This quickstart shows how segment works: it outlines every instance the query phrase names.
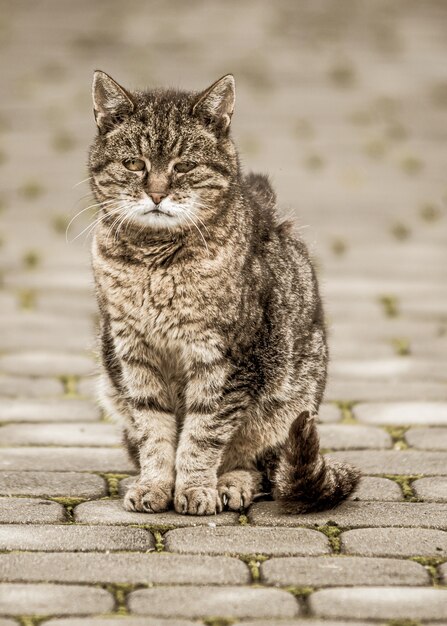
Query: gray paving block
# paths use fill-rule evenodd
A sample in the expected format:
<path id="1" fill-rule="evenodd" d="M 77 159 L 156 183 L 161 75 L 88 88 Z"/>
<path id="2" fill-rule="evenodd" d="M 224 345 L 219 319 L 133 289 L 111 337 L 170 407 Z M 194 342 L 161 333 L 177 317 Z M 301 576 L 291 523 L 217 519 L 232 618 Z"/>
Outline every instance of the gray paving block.
<path id="1" fill-rule="evenodd" d="M 212 516 L 200 516 L 182 515 L 178 514 L 173 511 L 168 511 L 164 513 L 150 514 L 124 511 L 122 500 L 99 500 L 92 502 L 87 502 L 77 505 L 74 511 L 75 520 L 80 523 L 97 524 L 144 524 L 154 526 L 160 525 L 161 526 L 186 527 L 193 526 L 225 526 L 229 525 L 234 526 L 238 524 L 239 513 L 227 512 Z"/>
<path id="2" fill-rule="evenodd" d="M 421 528 L 363 528 L 344 532 L 341 536 L 341 546 L 344 553 L 355 555 L 393 557 L 397 556 L 404 557 L 418 556 L 447 557 L 447 533 L 440 530 Z"/>
<path id="3" fill-rule="evenodd" d="M 94 474 L 75 472 L 48 472 L 14 471 L 0 471 L 0 495 L 25 495 L 41 497 L 61 497 L 98 498 L 107 495 L 107 485 L 103 478 Z"/>
<path id="4" fill-rule="evenodd" d="M 63 384 L 60 380 L 52 378 L 39 378 L 21 377 L 2 374 L 0 377 L 0 395 L 8 397 L 40 398 L 48 396 L 62 396 L 64 392 Z"/>
<path id="5" fill-rule="evenodd" d="M 367 621 L 354 621 L 344 622 L 328 620 L 308 619 L 297 619 L 276 621 L 274 622 L 267 619 L 265 620 L 245 620 L 242 622 L 237 621 L 232 626 L 371 626 L 371 622 Z M 374 626 L 386 626 L 381 622 L 375 622 Z M 83 626 L 80 624 L 72 624 L 62 625 L 59 626 Z M 50 626 L 47 623 L 46 626 Z M 152 626 L 150 623 L 148 626 Z M 104 626 L 109 626 L 108 624 Z"/>
<path id="6" fill-rule="evenodd" d="M 325 589 L 315 592 L 309 599 L 311 611 L 318 617 L 357 619 L 410 619 L 415 620 L 444 619 L 447 613 L 447 590 L 441 589 L 409 587 L 369 587 Z"/>
<path id="7" fill-rule="evenodd" d="M 0 618 L 0 626 L 18 626 L 18 623 L 15 621 L 8 619 L 4 618 Z"/>
<path id="8" fill-rule="evenodd" d="M 375 424 L 408 425 L 447 425 L 447 402 L 399 402 L 389 403 L 379 402 L 364 404 L 357 404 L 353 410 L 355 417 L 361 422 Z"/>
<path id="9" fill-rule="evenodd" d="M 249 519 L 254 525 L 269 526 L 284 526 L 288 527 L 305 526 L 309 527 L 318 526 L 334 523 L 341 527 L 349 528 L 364 527 L 392 527 L 396 526 L 409 527 L 415 526 L 429 528 L 447 529 L 447 505 L 435 503 L 385 502 L 359 502 L 347 501 L 342 503 L 337 507 L 328 511 L 294 515 L 281 513 L 277 502 L 263 502 L 252 505 L 249 511 Z"/>
<path id="10" fill-rule="evenodd" d="M 7 615 L 21 615 L 25 614 L 40 615 L 86 615 L 92 613 L 110 612 L 114 606 L 114 599 L 108 592 L 102 589 L 87 586 L 47 584 L 32 584 L 4 583 L 0 586 L 0 613 Z"/>
<path id="11" fill-rule="evenodd" d="M 69 617 L 61 619 L 53 619 L 47 622 L 42 622 L 43 626 L 197 626 L 197 622 L 184 619 L 165 619 L 162 617 L 121 617 L 97 617 L 93 618 L 73 617 Z M 362 624 L 353 624 L 349 626 L 365 626 Z M 288 626 L 288 623 L 282 624 L 281 622 L 281 626 Z M 4 626 L 3 625 L 0 621 L 0 626 Z M 9 624 L 5 624 L 5 626 L 9 626 Z M 332 626 L 330 623 L 328 626 Z"/>
<path id="12" fill-rule="evenodd" d="M 415 562 L 395 559 L 350 557 L 339 556 L 328 558 L 304 557 L 273 558 L 261 564 L 261 576 L 264 583 L 270 585 L 291 586 L 306 587 L 304 586 L 316 587 L 339 586 L 341 582 L 345 586 L 410 585 L 426 585 L 430 583 L 430 576 L 423 566 Z"/>
<path id="13" fill-rule="evenodd" d="M 12 399 L 0 398 L 0 421 L 9 422 L 65 422 L 94 421 L 99 420 L 101 416 L 101 412 L 98 406 L 93 402 L 82 400 L 63 398 L 49 398 L 44 400 L 36 398 L 32 400 L 26 399 Z"/>
<path id="14" fill-rule="evenodd" d="M 322 423 L 334 423 L 340 421 L 342 418 L 341 409 L 340 411 L 339 407 L 333 404 L 324 403 L 320 407 L 318 414 L 319 421 Z"/>
<path id="15" fill-rule="evenodd" d="M 350 495 L 349 500 L 360 501 L 364 500 L 371 501 L 399 501 L 403 500 L 403 495 L 400 486 L 393 480 L 378 477 L 362 476 L 357 489 Z"/>
<path id="16" fill-rule="evenodd" d="M 4 448 L 1 453 L 0 460 L 0 470 L 30 470 L 49 471 L 53 470 L 64 471 L 85 471 L 127 473 L 135 471 L 134 467 L 123 450 L 110 448 L 106 449 L 91 447 L 28 447 L 19 447 L 15 448 Z"/>
<path id="17" fill-rule="evenodd" d="M 132 551 L 146 551 L 154 548 L 154 541 L 152 535 L 147 530 L 136 528 L 124 528 L 118 527 L 75 525 L 54 525 L 46 526 L 42 525 L 30 527 L 23 525 L 8 524 L 0 527 L 0 550 L 11 550 L 44 551 L 52 552 L 91 551 L 115 551 L 119 550 Z"/>
<path id="18" fill-rule="evenodd" d="M 298 604 L 293 596 L 282 590 L 245 587 L 231 587 L 221 588 L 208 586 L 205 594 L 203 587 L 185 586 L 171 586 L 171 587 L 137 590 L 129 595 L 129 605 L 131 612 L 138 614 L 171 617 L 186 617 L 194 618 L 212 616 L 224 616 L 230 618 L 249 618 L 258 617 L 285 618 L 297 616 L 299 612 Z"/>
<path id="19" fill-rule="evenodd" d="M 55 446 L 120 446 L 122 440 L 120 429 L 115 424 L 99 423 L 71 423 L 67 424 L 53 423 L 40 423 L 38 424 L 10 424 L 0 427 L 0 446 L 11 446 L 34 445 L 44 446 L 48 445 Z"/>
<path id="20" fill-rule="evenodd" d="M 335 378 L 329 378 L 325 394 L 325 401 L 340 401 L 371 402 L 378 403 L 382 401 L 400 401 L 404 402 L 409 400 L 419 402 L 444 401 L 446 397 L 445 386 L 445 382 L 411 380 L 411 384 L 404 380 L 394 381 L 379 381 L 339 380 Z"/>
<path id="21" fill-rule="evenodd" d="M 61 504 L 47 500 L 31 498 L 0 497 L 0 523 L 32 524 L 55 523 L 65 521 L 66 517 L 65 509 Z"/>
<path id="22" fill-rule="evenodd" d="M 430 501 L 447 502 L 447 477 L 426 477 L 413 481 L 412 486 L 417 496 L 426 501 Z"/>
<path id="23" fill-rule="evenodd" d="M 274 528 L 256 528 L 248 526 L 211 528 L 207 527 L 178 529 L 170 531 L 165 535 L 165 545 L 167 550 L 174 552 L 200 554 L 256 554 L 279 555 L 316 555 L 327 554 L 331 552 L 327 538 L 324 534 L 307 529 L 296 528 L 282 529 L 280 533 Z"/>
<path id="24" fill-rule="evenodd" d="M 447 475 L 447 465 L 445 462 L 445 452 L 435 451 L 401 450 L 390 450 L 376 451 L 366 450 L 364 451 L 347 451 L 331 452 L 328 456 L 334 460 L 347 462 L 357 466 L 364 474 L 387 474 L 410 475 L 418 474 Z"/>
<path id="25" fill-rule="evenodd" d="M 441 580 L 441 582 L 445 585 L 447 585 L 447 563 L 442 563 L 444 564 L 440 565 L 439 569 Z"/>
<path id="26" fill-rule="evenodd" d="M 96 617 L 92 618 L 74 617 L 69 617 L 61 619 L 53 619 L 49 621 L 42 622 L 43 626 L 197 626 L 197 622 L 189 620 L 176 618 L 172 619 L 160 617 L 113 617 Z M 350 624 L 350 626 L 364 626 L 364 624 Z M 281 622 L 281 626 L 290 626 L 285 622 Z M 336 625 L 327 624 L 327 626 L 338 626 Z M 4 626 L 10 626 L 6 622 Z M 0 626 L 4 625 L 0 621 Z M 319 626 L 317 623 L 315 626 Z"/>
<path id="27" fill-rule="evenodd" d="M 79 379 L 78 383 L 77 388 L 79 395 L 87 398 L 91 398 L 96 399 L 98 395 L 98 379 L 96 376 L 94 376 Z"/>
<path id="28" fill-rule="evenodd" d="M 10 374 L 21 376 L 55 377 L 63 375 L 73 375 L 77 376 L 89 374 L 97 368 L 95 361 L 91 358 L 80 354 L 47 352 L 39 351 L 34 351 L 30 352 L 18 352 L 4 355 L 0 357 L 0 372 Z"/>
<path id="29" fill-rule="evenodd" d="M 334 450 L 359 449 L 371 449 L 392 448 L 392 441 L 390 435 L 377 427 L 346 424 L 323 424 L 318 427 L 320 438 L 320 444 L 322 448 Z"/>
<path id="30" fill-rule="evenodd" d="M 423 380 L 428 378 L 443 379 L 442 372 L 437 372 L 436 361 L 408 356 L 405 359 L 400 356 L 393 356 L 395 357 L 368 359 L 364 358 L 360 359 L 338 359 L 330 363 L 329 368 L 329 376 L 342 379 L 353 380 L 359 379 L 368 380 L 376 380 L 378 379 L 386 381 L 390 380 L 409 379 Z"/>
<path id="31" fill-rule="evenodd" d="M 73 552 L 57 553 L 25 552 L 21 553 L 0 554 L 0 580 L 7 581 L 36 582 L 40 581 L 74 583 L 141 583 L 151 585 L 179 584 L 216 585 L 241 585 L 250 583 L 250 575 L 247 565 L 238 559 L 226 557 L 163 554 L 107 553 L 78 553 Z M 130 538 L 130 549 L 139 549 L 135 540 Z M 116 549 L 112 542 L 111 549 Z M 90 549 L 95 549 L 93 544 Z"/>
<path id="32" fill-rule="evenodd" d="M 447 450 L 447 428 L 412 428 L 405 433 L 405 439 L 410 446 L 417 449 L 426 450 Z"/>

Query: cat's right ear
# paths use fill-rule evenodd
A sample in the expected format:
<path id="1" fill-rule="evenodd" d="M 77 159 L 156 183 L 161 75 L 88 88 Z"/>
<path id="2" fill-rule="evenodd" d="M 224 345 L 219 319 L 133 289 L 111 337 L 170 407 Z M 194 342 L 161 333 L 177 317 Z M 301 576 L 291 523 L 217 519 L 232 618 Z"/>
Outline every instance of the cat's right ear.
<path id="1" fill-rule="evenodd" d="M 97 70 L 94 74 L 92 88 L 93 106 L 96 123 L 100 131 L 105 132 L 109 130 L 133 112 L 135 106 L 130 94 L 108 75 L 104 72 Z"/>

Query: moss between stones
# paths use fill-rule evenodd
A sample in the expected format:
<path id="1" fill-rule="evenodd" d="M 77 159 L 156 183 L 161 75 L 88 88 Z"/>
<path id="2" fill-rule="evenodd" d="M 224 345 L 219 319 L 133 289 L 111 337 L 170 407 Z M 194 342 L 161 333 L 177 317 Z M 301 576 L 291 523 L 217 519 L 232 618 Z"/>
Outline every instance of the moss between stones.
<path id="1" fill-rule="evenodd" d="M 97 474 L 102 477 L 106 481 L 108 489 L 108 495 L 111 497 L 115 497 L 119 496 L 119 485 L 121 480 L 131 477 L 127 474 L 103 473 Z"/>
<path id="2" fill-rule="evenodd" d="M 384 313 L 386 317 L 397 317 L 399 314 L 399 306 L 398 301 L 396 297 L 392 295 L 383 295 L 379 297 L 379 303 L 382 305 Z"/>
<path id="3" fill-rule="evenodd" d="M 314 592 L 314 588 L 312 587 L 305 587 L 307 586 L 301 587 L 289 586 L 284 588 L 284 590 L 290 593 L 296 597 L 297 598 L 306 598 Z"/>
<path id="4" fill-rule="evenodd" d="M 407 356 L 411 354 L 411 347 L 409 339 L 405 338 L 393 338 L 390 340 L 395 352 L 399 356 Z"/>
<path id="5" fill-rule="evenodd" d="M 355 405 L 355 401 L 345 401 L 341 400 L 334 403 L 340 410 L 342 414 L 342 419 L 340 423 L 345 424 L 356 424 L 358 423 L 356 419 L 353 414 L 353 410 L 352 410 Z"/>
<path id="6" fill-rule="evenodd" d="M 63 497 L 50 497 L 49 500 L 56 502 L 63 505 L 67 513 L 67 521 L 74 522 L 73 510 L 77 505 L 82 503 L 86 501 L 86 498 Z"/>
<path id="7" fill-rule="evenodd" d="M 424 566 L 428 571 L 430 575 L 433 586 L 438 586 L 440 583 L 440 576 L 438 572 L 438 566 L 446 562 L 447 558 L 435 557 L 413 556 L 409 559 L 420 564 Z"/>
<path id="8" fill-rule="evenodd" d="M 240 514 L 238 520 L 239 525 L 245 526 L 250 524 L 248 517 L 244 514 Z"/>
<path id="9" fill-rule="evenodd" d="M 62 384 L 64 388 L 64 396 L 68 398 L 74 398 L 78 397 L 78 393 L 77 389 L 78 383 L 78 377 L 71 375 L 62 375 L 58 377 Z"/>
<path id="10" fill-rule="evenodd" d="M 231 619 L 232 618 L 220 617 L 205 617 L 203 620 L 203 624 L 206 626 L 232 626 L 232 624 L 235 624 L 235 620 Z"/>
<path id="11" fill-rule="evenodd" d="M 24 266 L 28 269 L 33 269 L 37 267 L 39 265 L 40 261 L 40 256 L 38 252 L 34 250 L 31 250 L 24 254 L 23 259 Z"/>
<path id="12" fill-rule="evenodd" d="M 404 437 L 406 431 L 411 427 L 407 426 L 384 426 L 384 429 L 388 432 L 392 439 L 394 449 L 403 450 L 409 447 Z"/>
<path id="13" fill-rule="evenodd" d="M 405 475 L 383 474 L 382 477 L 386 478 L 395 482 L 401 487 L 404 498 L 405 501 L 412 502 L 417 502 L 421 500 L 416 496 L 412 486 L 412 482 L 423 477 L 423 475 Z"/>
<path id="14" fill-rule="evenodd" d="M 339 554 L 341 550 L 340 533 L 341 535 L 342 531 L 335 523 L 320 526 L 315 529 L 325 534 L 328 538 L 332 550 L 335 554 Z"/>
<path id="15" fill-rule="evenodd" d="M 24 616 L 20 616 L 16 617 L 20 625 L 21 626 L 38 626 L 50 618 L 50 616 L 44 616 L 38 615 L 40 616 L 22 615 Z"/>
<path id="16" fill-rule="evenodd" d="M 252 578 L 252 583 L 258 583 L 260 579 L 260 567 L 261 563 L 269 559 L 268 555 L 260 554 L 245 554 L 243 555 L 238 555 L 238 558 L 242 561 L 246 563 L 249 568 Z"/>
<path id="17" fill-rule="evenodd" d="M 17 293 L 19 308 L 23 310 L 32 310 L 36 308 L 36 292 L 31 289 L 20 289 Z"/>
<path id="18" fill-rule="evenodd" d="M 101 585 L 101 587 L 107 590 L 114 597 L 115 601 L 115 614 L 122 615 L 127 615 L 129 614 L 127 606 L 127 597 L 131 591 L 133 591 L 143 587 L 139 585 L 125 583 L 110 583 L 105 585 Z"/>

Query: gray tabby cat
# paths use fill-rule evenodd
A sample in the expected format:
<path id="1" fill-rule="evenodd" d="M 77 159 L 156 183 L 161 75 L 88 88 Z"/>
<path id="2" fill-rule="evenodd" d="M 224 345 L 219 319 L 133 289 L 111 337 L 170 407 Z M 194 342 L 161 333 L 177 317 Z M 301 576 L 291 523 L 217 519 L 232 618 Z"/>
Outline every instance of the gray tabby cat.
<path id="1" fill-rule="evenodd" d="M 141 474 L 123 500 L 127 511 L 161 512 L 173 504 L 176 512 L 201 515 L 247 507 L 259 492 L 269 490 L 288 512 L 297 513 L 332 507 L 352 492 L 360 476 L 356 469 L 321 457 L 315 421 L 325 386 L 328 357 L 323 316 L 316 278 L 304 243 L 293 236 L 290 224 L 277 220 L 274 192 L 264 175 L 243 175 L 229 129 L 235 101 L 234 78 L 228 74 L 201 93 L 166 90 L 129 93 L 103 72 L 95 72 L 93 86 L 94 112 L 99 132 L 91 148 L 89 162 L 94 194 L 101 207 L 93 242 L 93 264 L 100 312 L 103 371 L 102 403 L 109 413 L 124 418 L 124 441 Z"/>

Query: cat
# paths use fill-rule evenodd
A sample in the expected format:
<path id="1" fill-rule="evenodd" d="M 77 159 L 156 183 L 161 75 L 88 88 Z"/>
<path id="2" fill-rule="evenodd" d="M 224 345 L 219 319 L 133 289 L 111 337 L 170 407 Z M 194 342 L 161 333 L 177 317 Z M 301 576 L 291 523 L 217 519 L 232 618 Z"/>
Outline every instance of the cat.
<path id="1" fill-rule="evenodd" d="M 315 275 L 305 244 L 293 235 L 291 225 L 277 218 L 275 194 L 266 176 L 255 174 L 244 175 L 229 131 L 235 102 L 235 78 L 227 74 L 201 93 L 171 90 L 127 91 L 103 71 L 94 72 L 93 103 L 98 132 L 88 155 L 92 189 L 100 208 L 92 243 L 92 259 L 100 316 L 100 336 L 103 372 L 102 403 L 107 412 L 124 420 L 124 441 L 140 475 L 124 497 L 125 510 L 158 513 L 173 506 L 178 513 L 202 515 L 248 507 L 259 493 L 271 492 L 287 513 L 300 513 L 332 507 L 352 493 L 359 479 L 358 469 L 322 457 L 315 420 L 325 387 L 328 354 L 322 306 Z"/>

